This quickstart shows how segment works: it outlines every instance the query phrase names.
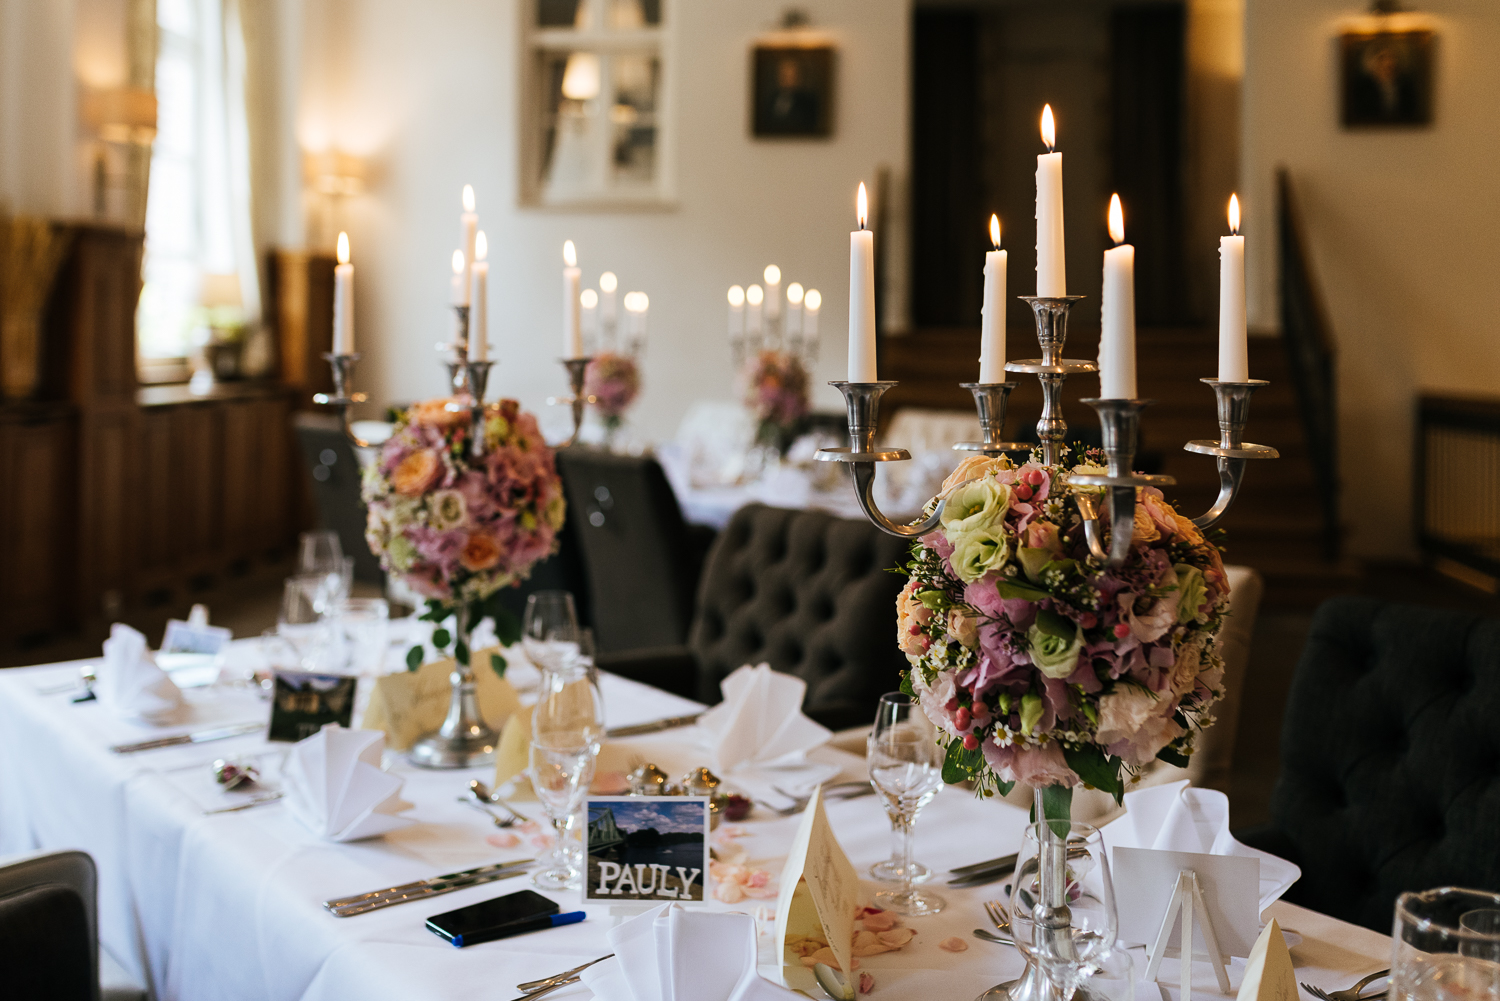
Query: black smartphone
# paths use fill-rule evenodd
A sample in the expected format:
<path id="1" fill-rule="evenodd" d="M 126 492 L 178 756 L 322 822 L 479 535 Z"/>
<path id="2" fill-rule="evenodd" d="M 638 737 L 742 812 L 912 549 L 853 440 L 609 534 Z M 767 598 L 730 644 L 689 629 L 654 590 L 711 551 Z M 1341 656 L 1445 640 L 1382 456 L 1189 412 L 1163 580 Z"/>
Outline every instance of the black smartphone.
<path id="1" fill-rule="evenodd" d="M 488 934 L 513 924 L 535 918 L 557 914 L 561 908 L 556 902 L 532 890 L 523 890 L 429 917 L 425 923 L 428 929 L 453 944 L 482 941 L 494 936 Z"/>

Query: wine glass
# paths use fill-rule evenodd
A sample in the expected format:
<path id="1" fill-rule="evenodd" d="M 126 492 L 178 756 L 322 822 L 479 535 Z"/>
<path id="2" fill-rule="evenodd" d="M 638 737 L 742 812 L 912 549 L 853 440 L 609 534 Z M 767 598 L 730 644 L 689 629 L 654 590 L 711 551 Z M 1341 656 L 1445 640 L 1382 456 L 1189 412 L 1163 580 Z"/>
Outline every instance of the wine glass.
<path id="1" fill-rule="evenodd" d="M 579 657 L 583 632 L 580 628 L 573 597 L 570 592 L 559 590 L 547 590 L 533 593 L 528 597 L 523 619 L 522 645 L 528 659 L 541 673 Z"/>
<path id="2" fill-rule="evenodd" d="M 583 855 L 582 846 L 570 843 L 569 834 L 576 813 L 593 779 L 595 760 L 604 735 L 603 700 L 586 635 L 580 634 L 570 657 L 558 656 L 543 672 L 534 714 L 530 759 L 533 786 L 555 830 L 558 841 L 542 862 L 545 867 L 532 876 L 536 885 L 550 890 L 581 886 Z"/>
<path id="3" fill-rule="evenodd" d="M 278 613 L 277 632 L 295 651 L 300 666 L 306 670 L 315 670 L 323 666 L 329 654 L 328 624 L 325 620 L 327 574 L 297 574 L 285 579 L 281 605 Z"/>
<path id="4" fill-rule="evenodd" d="M 896 692 L 881 697 L 873 729 L 867 741 L 867 758 L 872 784 L 882 794 L 896 834 L 901 853 L 899 888 L 875 893 L 876 905 L 906 916 L 937 914 L 946 904 L 940 896 L 915 889 L 912 874 L 912 827 L 920 810 L 939 792 L 943 784 L 941 773 L 943 753 L 937 742 L 935 730 L 919 706 L 910 696 Z"/>
<path id="5" fill-rule="evenodd" d="M 1025 831 L 1015 870 L 1011 902 L 1011 931 L 1018 950 L 1039 964 L 1066 997 L 1071 996 L 1080 983 L 1090 975 L 1093 964 L 1116 945 L 1118 921 L 1106 850 L 1098 830 L 1085 823 L 1051 820 L 1045 832 L 1041 824 L 1032 824 Z M 1050 865 L 1043 874 L 1043 853 L 1066 854 L 1059 873 Z M 1051 893 L 1043 885 L 1044 874 L 1055 880 Z"/>
<path id="6" fill-rule="evenodd" d="M 335 573 L 340 572 L 344 556 L 338 534 L 333 531 L 321 530 L 300 533 L 299 542 L 299 558 L 298 571 L 304 573 Z"/>

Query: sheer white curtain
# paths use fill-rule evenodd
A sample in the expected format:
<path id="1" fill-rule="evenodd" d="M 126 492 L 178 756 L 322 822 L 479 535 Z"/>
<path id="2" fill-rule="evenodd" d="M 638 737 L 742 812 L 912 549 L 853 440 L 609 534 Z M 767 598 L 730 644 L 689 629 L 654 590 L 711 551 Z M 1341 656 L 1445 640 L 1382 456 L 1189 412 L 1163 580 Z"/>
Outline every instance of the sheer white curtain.
<path id="1" fill-rule="evenodd" d="M 157 139 L 153 150 L 146 218 L 145 282 L 139 312 L 140 354 L 146 358 L 179 357 L 187 354 L 205 275 L 237 274 L 247 328 L 254 329 L 261 317 L 260 285 L 251 220 L 250 148 L 246 109 L 246 57 L 240 0 L 157 0 L 157 22 L 161 33 L 155 84 L 159 103 Z"/>

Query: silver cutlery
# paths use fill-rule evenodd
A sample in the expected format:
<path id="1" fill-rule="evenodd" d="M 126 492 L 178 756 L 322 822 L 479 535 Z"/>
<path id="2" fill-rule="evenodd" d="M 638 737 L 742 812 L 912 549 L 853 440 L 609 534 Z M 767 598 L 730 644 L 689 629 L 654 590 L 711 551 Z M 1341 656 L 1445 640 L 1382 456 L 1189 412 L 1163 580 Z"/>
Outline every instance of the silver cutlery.
<path id="1" fill-rule="evenodd" d="M 561 988 L 579 983 L 580 977 L 576 975 L 530 992 L 524 992 L 515 1001 L 528 1001 L 545 996 Z"/>
<path id="2" fill-rule="evenodd" d="M 1008 934 L 1010 933 L 1010 918 L 1005 906 L 1002 902 L 996 900 L 983 902 L 983 908 L 987 916 L 998 931 Z"/>
<path id="3" fill-rule="evenodd" d="M 1018 854 L 1012 854 L 956 868 L 949 869 L 950 875 L 957 876 L 970 875 L 998 868 L 1013 868 L 1018 859 Z"/>
<path id="4" fill-rule="evenodd" d="M 671 717 L 645 723 L 608 728 L 605 732 L 605 736 L 611 739 L 659 732 L 695 724 L 704 713 L 700 712 L 676 717 Z"/>
<path id="5" fill-rule="evenodd" d="M 972 931 L 975 937 L 988 942 L 1008 946 L 1014 946 L 1015 944 L 1013 939 L 1000 936 L 981 928 L 977 928 Z"/>
<path id="6" fill-rule="evenodd" d="M 997 881 L 1013 872 L 1016 862 L 1016 856 L 1012 855 L 949 871 L 956 876 L 949 880 L 947 886 L 962 888 L 978 886 Z M 1076 845 L 1068 848 L 1068 857 L 1075 860 L 1086 857 L 1088 853 L 1086 846 Z"/>
<path id="7" fill-rule="evenodd" d="M 475 885 L 524 874 L 536 860 L 525 859 L 488 865 L 356 895 L 324 901 L 324 907 L 336 916 L 349 917 L 416 899 L 434 896 Z"/>
<path id="8" fill-rule="evenodd" d="M 248 801 L 237 804 L 204 811 L 204 815 L 211 815 L 236 812 L 281 800 L 284 795 L 280 792 L 262 795 Z"/>
<path id="9" fill-rule="evenodd" d="M 875 790 L 869 781 L 856 781 L 839 783 L 823 786 L 823 793 L 822 797 L 825 801 L 851 799 L 874 794 Z M 779 816 L 786 816 L 803 811 L 811 800 L 811 792 L 805 795 L 794 795 L 776 786 L 772 786 L 773 791 L 791 801 L 791 805 L 786 807 L 772 807 L 764 803 L 760 804 Z"/>
<path id="10" fill-rule="evenodd" d="M 254 733 L 265 729 L 267 724 L 263 721 L 234 724 L 178 735 L 125 744 L 115 745 L 110 748 L 114 753 L 125 754 L 165 747 L 201 743 Z"/>
<path id="11" fill-rule="evenodd" d="M 499 796 L 498 792 L 491 792 L 485 783 L 478 779 L 474 779 L 469 782 L 469 796 L 475 800 L 487 805 L 495 805 L 500 807 L 508 813 L 512 819 L 500 826 L 508 827 L 515 823 L 526 823 L 528 819 L 513 809 Z"/>
<path id="12" fill-rule="evenodd" d="M 612 953 L 584 963 L 567 971 L 544 978 L 516 985 L 516 989 L 528 994 L 535 992 L 543 988 L 554 986 L 569 978 L 575 978 L 584 970 L 598 963 L 613 957 Z"/>
<path id="13" fill-rule="evenodd" d="M 1378 979 L 1389 976 L 1391 970 L 1385 969 L 1365 977 L 1357 982 L 1353 987 L 1345 990 L 1326 992 L 1319 988 L 1303 983 L 1299 984 L 1303 989 L 1324 1001 L 1373 1001 L 1378 998 L 1384 998 L 1388 992 L 1388 988 L 1377 993 L 1362 996 L 1360 992 L 1369 984 Z"/>
<path id="14" fill-rule="evenodd" d="M 488 816 L 497 828 L 508 828 L 516 824 L 516 819 L 509 817 L 503 817 L 493 811 L 481 800 L 471 794 L 457 796 L 458 801 L 474 808 Z"/>

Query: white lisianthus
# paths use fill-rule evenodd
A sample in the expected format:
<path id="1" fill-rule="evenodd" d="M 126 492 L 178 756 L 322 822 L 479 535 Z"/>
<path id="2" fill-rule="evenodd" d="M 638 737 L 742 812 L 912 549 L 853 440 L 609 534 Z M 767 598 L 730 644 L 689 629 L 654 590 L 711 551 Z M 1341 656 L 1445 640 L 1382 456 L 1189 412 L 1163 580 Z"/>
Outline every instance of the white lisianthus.
<path id="1" fill-rule="evenodd" d="M 1011 486 L 999 483 L 989 475 L 956 487 L 949 497 L 940 522 L 949 540 L 957 546 L 958 536 L 981 531 L 999 536 L 1001 522 L 1010 506 Z"/>
<path id="2" fill-rule="evenodd" d="M 965 583 L 972 583 L 984 577 L 987 573 L 1002 568 L 1010 557 L 1010 547 L 998 524 L 994 530 L 976 529 L 956 535 L 950 534 L 949 539 L 955 548 L 949 560 L 956 576 Z"/>

